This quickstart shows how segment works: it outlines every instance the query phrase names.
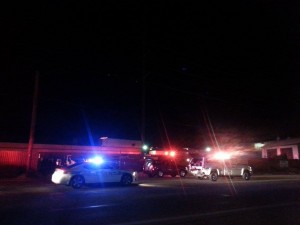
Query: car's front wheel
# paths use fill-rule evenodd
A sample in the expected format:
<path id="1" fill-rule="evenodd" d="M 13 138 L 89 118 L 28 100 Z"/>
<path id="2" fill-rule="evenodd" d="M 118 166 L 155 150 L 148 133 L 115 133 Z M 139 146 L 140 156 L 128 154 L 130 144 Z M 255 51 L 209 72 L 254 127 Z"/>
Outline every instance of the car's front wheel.
<path id="1" fill-rule="evenodd" d="M 82 187 L 85 183 L 85 181 L 83 177 L 78 175 L 74 176 L 71 180 L 70 184 L 74 189 L 78 189 Z"/>
<path id="2" fill-rule="evenodd" d="M 131 175 L 129 174 L 123 174 L 123 175 L 121 179 L 121 184 L 124 185 L 130 185 L 133 181 L 133 179 Z"/>
<path id="3" fill-rule="evenodd" d="M 217 181 L 218 177 L 218 176 L 217 172 L 213 171 L 212 173 L 211 171 L 210 177 L 211 181 Z"/>
<path id="4" fill-rule="evenodd" d="M 245 171 L 243 175 L 244 180 L 250 180 L 251 175 L 250 174 L 248 171 Z"/>
<path id="5" fill-rule="evenodd" d="M 181 170 L 179 174 L 180 174 L 180 177 L 185 177 L 187 173 L 185 170 Z"/>
<path id="6" fill-rule="evenodd" d="M 158 172 L 158 176 L 161 177 L 165 176 L 164 175 L 164 172 L 160 170 Z"/>

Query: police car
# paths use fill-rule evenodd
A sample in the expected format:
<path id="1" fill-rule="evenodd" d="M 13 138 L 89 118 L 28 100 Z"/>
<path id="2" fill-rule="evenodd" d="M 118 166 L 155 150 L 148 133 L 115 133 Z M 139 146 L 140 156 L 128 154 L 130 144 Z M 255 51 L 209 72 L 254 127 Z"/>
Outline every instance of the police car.
<path id="1" fill-rule="evenodd" d="M 70 165 L 65 167 L 57 168 L 52 175 L 51 179 L 53 183 L 57 184 L 61 184 L 71 186 L 76 189 L 80 188 L 86 184 L 111 183 L 119 183 L 123 185 L 129 185 L 133 183 L 138 181 L 138 173 L 135 171 L 122 170 L 115 168 L 113 164 L 109 162 L 105 162 L 99 158 L 98 159 L 77 163 Z"/>

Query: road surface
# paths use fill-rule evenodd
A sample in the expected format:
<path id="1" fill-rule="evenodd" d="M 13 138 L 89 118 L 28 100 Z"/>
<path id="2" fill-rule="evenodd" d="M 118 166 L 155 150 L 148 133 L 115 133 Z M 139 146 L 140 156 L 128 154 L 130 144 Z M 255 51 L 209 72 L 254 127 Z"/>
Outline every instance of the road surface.
<path id="1" fill-rule="evenodd" d="M 0 180 L 0 195 L 1 211 L 0 224 L 33 225 L 37 224 L 42 225 L 75 224 L 119 225 L 166 224 L 174 225 L 185 224 L 223 224 L 243 225 L 262 224 L 300 224 L 300 175 L 266 175 L 264 176 L 253 176 L 250 181 L 245 181 L 239 178 L 232 179 L 220 178 L 216 183 L 209 180 L 199 180 L 193 177 L 179 178 L 166 177 L 162 178 L 152 178 L 142 177 L 137 185 L 133 185 L 129 187 L 124 187 L 117 185 L 95 185 L 76 190 L 66 186 L 52 184 L 49 180 L 41 179 L 20 179 Z"/>

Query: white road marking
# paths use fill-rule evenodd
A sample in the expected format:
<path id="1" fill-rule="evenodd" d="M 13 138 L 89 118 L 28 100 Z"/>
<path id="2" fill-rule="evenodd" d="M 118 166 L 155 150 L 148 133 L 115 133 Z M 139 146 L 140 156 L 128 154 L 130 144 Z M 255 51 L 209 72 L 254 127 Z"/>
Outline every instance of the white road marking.
<path id="1" fill-rule="evenodd" d="M 68 208 L 60 208 L 52 209 L 49 211 L 59 211 L 74 210 L 89 209 L 100 208 L 114 206 L 118 204 L 102 204 L 100 205 L 96 205 L 84 206 L 80 207 Z"/>

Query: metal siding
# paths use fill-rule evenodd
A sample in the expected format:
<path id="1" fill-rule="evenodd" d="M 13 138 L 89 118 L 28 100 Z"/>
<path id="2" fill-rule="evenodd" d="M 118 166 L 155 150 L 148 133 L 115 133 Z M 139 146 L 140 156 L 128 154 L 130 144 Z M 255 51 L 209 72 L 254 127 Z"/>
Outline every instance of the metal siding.
<path id="1" fill-rule="evenodd" d="M 72 153 L 74 154 L 78 153 L 85 154 L 94 154 L 96 153 L 111 156 L 131 155 L 132 156 L 142 157 L 142 154 L 140 150 L 139 146 L 118 146 L 120 147 L 114 146 L 110 147 L 92 146 L 81 146 L 59 145 L 34 144 L 32 152 L 31 167 L 34 171 L 38 167 L 39 155 L 41 153 L 51 153 L 55 155 L 58 154 L 68 154 Z M 12 143 L 0 143 L 0 166 L 3 166 L 7 165 L 12 166 L 26 166 L 27 162 L 27 156 L 28 144 Z"/>
<path id="2" fill-rule="evenodd" d="M 27 154 L 26 152 L 18 151 L 0 151 L 0 165 L 4 165 L 21 166 L 25 166 L 26 164 L 26 158 Z"/>

